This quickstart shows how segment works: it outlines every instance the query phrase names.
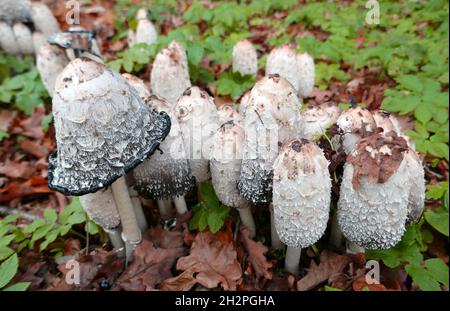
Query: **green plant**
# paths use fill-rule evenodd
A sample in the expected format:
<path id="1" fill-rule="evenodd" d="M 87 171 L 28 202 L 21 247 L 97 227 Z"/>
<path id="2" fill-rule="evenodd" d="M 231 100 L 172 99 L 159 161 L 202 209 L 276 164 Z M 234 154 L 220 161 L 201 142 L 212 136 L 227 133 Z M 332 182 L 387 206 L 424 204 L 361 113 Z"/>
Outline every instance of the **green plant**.
<path id="1" fill-rule="evenodd" d="M 192 211 L 193 215 L 189 223 L 190 230 L 199 229 L 197 230 L 204 231 L 208 227 L 211 232 L 215 233 L 220 230 L 223 226 L 228 215 L 230 208 L 220 203 L 210 182 L 204 182 L 200 184 L 200 190 L 202 202 L 193 207 Z"/>
<path id="2" fill-rule="evenodd" d="M 241 96 L 245 91 L 249 89 L 253 86 L 255 82 L 255 78 L 253 76 L 249 75 L 242 76 L 239 72 L 226 71 L 221 74 L 216 82 L 217 90 L 217 95 L 230 95 L 234 101 Z"/>
<path id="3" fill-rule="evenodd" d="M 25 291 L 31 283 L 27 282 L 22 282 L 16 283 L 6 288 L 3 288 L 9 284 L 16 274 L 18 270 L 19 259 L 16 253 L 14 253 L 10 256 L 0 264 L 0 290 L 7 291 Z"/>

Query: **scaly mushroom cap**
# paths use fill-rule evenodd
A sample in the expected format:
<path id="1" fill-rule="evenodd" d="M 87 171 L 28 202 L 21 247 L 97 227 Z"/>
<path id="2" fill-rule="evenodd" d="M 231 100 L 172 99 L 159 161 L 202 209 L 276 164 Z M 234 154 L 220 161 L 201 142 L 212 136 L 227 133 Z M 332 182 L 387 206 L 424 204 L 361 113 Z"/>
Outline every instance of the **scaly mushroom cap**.
<path id="1" fill-rule="evenodd" d="M 153 93 L 158 96 L 163 98 L 173 105 L 176 105 L 177 101 L 184 91 L 190 87 L 191 87 L 191 82 L 189 77 L 188 66 L 186 51 L 182 45 L 176 41 L 172 41 L 167 48 L 160 51 L 155 58 L 151 74 L 151 88 Z"/>
<path id="2" fill-rule="evenodd" d="M 215 191 L 220 201 L 224 204 L 231 207 L 240 208 L 248 207 L 248 202 L 237 192 L 237 181 L 239 177 L 242 159 L 242 150 L 245 137 L 245 132 L 241 125 L 231 120 L 223 124 L 214 136 L 213 150 L 210 164 L 211 170 L 212 183 Z"/>
<path id="3" fill-rule="evenodd" d="M 239 193 L 254 204 L 262 204 L 271 202 L 272 192 L 272 166 L 274 161 L 278 154 L 278 146 L 298 136 L 301 117 L 298 100 L 295 91 L 289 82 L 276 74 L 267 76 L 256 83 L 252 90 L 249 98 L 244 122 L 245 134 L 245 141 L 243 158 L 238 186 Z"/>
<path id="4" fill-rule="evenodd" d="M 110 187 L 99 190 L 95 193 L 90 193 L 79 197 L 82 206 L 84 210 L 93 221 L 104 229 L 106 230 L 113 229 L 117 228 L 120 224 L 120 218 L 118 210 Z"/>
<path id="5" fill-rule="evenodd" d="M 246 110 L 248 106 L 248 99 L 249 101 L 251 91 L 249 90 L 250 91 L 246 91 L 242 97 L 241 97 L 239 105 L 239 115 L 241 116 L 242 120 L 245 120 L 245 116 Z"/>
<path id="6" fill-rule="evenodd" d="M 221 125 L 229 121 L 233 121 L 242 125 L 243 121 L 238 111 L 233 103 L 229 104 L 225 104 L 218 107 L 217 109 L 219 120 L 219 124 Z"/>
<path id="7" fill-rule="evenodd" d="M 424 169 L 421 161 L 418 154 L 412 149 L 410 147 L 404 156 L 406 161 L 406 169 L 409 175 L 409 179 L 411 183 L 409 190 L 408 205 L 408 217 L 407 222 L 410 223 L 417 222 L 422 215 L 424 207 L 425 201 L 425 193 L 426 189 L 425 182 Z"/>
<path id="8" fill-rule="evenodd" d="M 174 113 L 178 120 L 183 135 L 183 139 L 186 152 L 191 168 L 192 172 L 198 183 L 210 179 L 209 163 L 214 134 L 218 131 L 219 125 L 218 113 L 212 98 L 203 90 L 195 86 L 189 88 L 183 93 L 174 109 Z"/>
<path id="9" fill-rule="evenodd" d="M 192 175 L 191 168 L 187 159 L 180 127 L 176 118 L 172 112 L 172 106 L 164 100 L 155 96 L 150 96 L 145 100 L 150 109 L 160 112 L 164 112 L 168 114 L 172 123 L 169 135 L 166 138 L 160 145 L 159 150 L 157 151 L 133 170 L 133 175 L 135 179 L 135 187 L 138 192 L 144 196 L 150 198 L 165 199 L 176 196 L 180 196 L 192 190 L 195 185 L 195 179 Z"/>
<path id="10" fill-rule="evenodd" d="M 302 120 L 301 125 L 300 136 L 306 139 L 311 140 L 319 137 L 336 121 L 337 117 L 336 111 L 332 107 L 324 106 L 314 106 L 301 110 L 301 118 Z"/>
<path id="11" fill-rule="evenodd" d="M 57 149 L 49 158 L 49 187 L 66 195 L 81 195 L 94 192 L 110 184 L 136 166 L 153 153 L 167 135 L 170 129 L 170 117 L 165 113 L 159 113 L 150 110 L 140 98 L 135 90 L 126 81 L 122 76 L 103 65 L 87 58 L 82 57 L 76 59 L 69 63 L 57 79 L 53 99 L 53 112 L 56 135 Z"/>
<path id="12" fill-rule="evenodd" d="M 141 99 L 145 99 L 151 96 L 151 93 L 144 81 L 133 75 L 127 73 L 123 73 L 122 75 L 133 88 L 137 91 L 139 96 Z"/>
<path id="13" fill-rule="evenodd" d="M 33 2 L 31 6 L 31 18 L 36 29 L 41 32 L 47 37 L 48 37 L 60 31 L 59 25 L 56 19 L 53 15 L 49 8 L 43 3 L 37 2 Z"/>
<path id="14" fill-rule="evenodd" d="M 312 57 L 307 53 L 303 53 L 297 55 L 298 70 L 299 82 L 298 94 L 300 98 L 305 98 L 309 96 L 313 90 L 314 86 L 315 78 L 315 70 L 314 61 Z"/>
<path id="15" fill-rule="evenodd" d="M 32 54 L 34 53 L 34 49 L 32 36 L 31 32 L 28 28 L 28 27 L 21 23 L 15 23 L 13 27 L 13 31 L 17 42 L 19 46 L 20 50 L 22 54 Z"/>
<path id="16" fill-rule="evenodd" d="M 14 34 L 13 30 L 11 26 L 5 22 L 0 22 L 0 48 L 4 50 L 7 54 L 10 54 L 15 55 L 20 54 L 20 48 Z"/>
<path id="17" fill-rule="evenodd" d="M 289 247 L 300 248 L 305 248 L 315 243 L 324 233 L 328 222 L 331 196 L 331 180 L 328 168 L 329 163 L 320 148 L 306 139 L 292 141 L 285 145 L 282 149 L 274 164 L 273 191 L 273 203 L 275 226 L 281 241 Z"/>
<path id="18" fill-rule="evenodd" d="M 372 115 L 376 124 L 377 128 L 381 128 L 383 131 L 383 133 L 388 133 L 392 131 L 396 132 L 396 130 L 392 122 L 390 117 L 390 113 L 384 111 L 376 110 L 377 111 L 372 111 Z M 401 133 L 397 133 L 398 135 Z"/>
<path id="19" fill-rule="evenodd" d="M 0 0 L 0 21 L 3 21 L 9 24 L 12 24 L 17 21 L 26 22 L 30 20 L 31 2 L 28 0 Z"/>
<path id="20" fill-rule="evenodd" d="M 355 107 L 343 112 L 342 112 L 338 119 L 336 123 L 341 133 L 341 137 L 343 148 L 346 154 L 349 154 L 354 148 L 360 139 L 368 136 L 374 133 L 376 129 L 376 124 L 374 119 L 370 111 L 366 109 L 358 107 Z"/>
<path id="21" fill-rule="evenodd" d="M 241 40 L 233 47 L 232 56 L 232 67 L 234 72 L 238 72 L 244 75 L 251 75 L 256 76 L 258 68 L 257 61 L 257 55 L 256 50 L 252 44 L 247 40 Z"/>
<path id="22" fill-rule="evenodd" d="M 287 45 L 283 45 L 283 46 L 275 48 L 271 51 L 267 58 L 266 64 L 265 71 L 266 76 L 272 74 L 278 74 L 282 77 L 289 81 L 295 89 L 295 93 L 297 94 L 300 84 L 300 77 L 299 73 L 298 68 L 297 56 L 294 50 Z"/>
<path id="23" fill-rule="evenodd" d="M 151 45 L 156 41 L 157 37 L 157 32 L 155 27 L 151 21 L 147 19 L 147 11 L 144 7 L 138 11 L 137 16 L 138 24 L 136 30 L 135 36 L 135 40 L 134 44 L 139 43 L 145 43 L 149 45 Z"/>
<path id="24" fill-rule="evenodd" d="M 410 176 L 408 172 L 408 162 L 404 155 L 408 148 L 406 141 L 401 137 L 397 136 L 393 131 L 386 135 L 379 133 L 362 139 L 348 157 L 344 168 L 344 172 L 340 190 L 337 215 L 339 224 L 344 235 L 349 241 L 367 249 L 386 249 L 394 246 L 402 239 L 408 214 L 408 199 L 410 184 Z"/>
<path id="25" fill-rule="evenodd" d="M 57 46 L 51 45 L 46 42 L 39 50 L 37 54 L 36 59 L 37 68 L 39 72 L 44 85 L 46 88 L 50 96 L 53 96 L 53 92 L 55 87 L 55 83 L 58 76 L 64 69 L 69 62 L 68 58 L 66 57 L 65 50 Z"/>

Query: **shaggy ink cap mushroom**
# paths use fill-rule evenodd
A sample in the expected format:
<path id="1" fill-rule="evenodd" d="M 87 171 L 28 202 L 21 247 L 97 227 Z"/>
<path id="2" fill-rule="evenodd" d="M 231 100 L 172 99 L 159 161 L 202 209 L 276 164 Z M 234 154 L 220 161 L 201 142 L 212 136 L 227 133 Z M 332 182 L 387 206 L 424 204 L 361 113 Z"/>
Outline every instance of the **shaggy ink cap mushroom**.
<path id="1" fill-rule="evenodd" d="M 53 96 L 53 92 L 55 87 L 55 83 L 58 76 L 64 69 L 67 65 L 70 62 L 65 53 L 65 50 L 57 46 L 51 45 L 47 43 L 42 45 L 37 53 L 36 58 L 36 65 L 40 75 L 42 81 L 48 92 L 50 96 Z"/>
<path id="2" fill-rule="evenodd" d="M 27 0 L 0 0 L 0 21 L 3 21 L 11 25 L 15 22 L 19 21 L 22 22 L 27 22 L 30 20 L 31 6 L 31 1 Z"/>
<path id="3" fill-rule="evenodd" d="M 329 127 L 335 123 L 340 113 L 339 109 L 336 105 L 330 104 L 331 105 L 325 104 L 318 106 L 308 107 L 302 110 L 301 111 L 301 117 L 302 121 L 300 127 L 300 135 L 301 137 L 309 140 L 317 138 L 321 136 Z"/>
<path id="4" fill-rule="evenodd" d="M 19 44 L 18 43 L 14 34 L 13 28 L 8 23 L 0 21 L 0 48 L 4 50 L 7 54 L 16 55 L 21 53 Z"/>
<path id="5" fill-rule="evenodd" d="M 122 76 L 103 65 L 87 58 L 81 57 L 70 62 L 59 76 L 56 82 L 53 100 L 53 112 L 56 135 L 57 149 L 49 158 L 49 187 L 66 195 L 81 195 L 94 192 L 109 185 L 139 164 L 154 152 L 170 131 L 170 119 L 167 113 L 151 111 L 139 97 L 137 93 L 126 81 Z"/>
<path id="6" fill-rule="evenodd" d="M 243 123 L 242 119 L 238 111 L 233 103 L 229 103 L 231 104 L 224 104 L 218 107 L 217 109 L 219 120 L 219 124 L 223 125 L 223 124 L 228 122 L 231 121 L 241 124 Z"/>
<path id="7" fill-rule="evenodd" d="M 288 45 L 284 45 L 279 47 L 274 48 L 270 53 L 267 58 L 266 64 L 265 71 L 266 76 L 273 74 L 278 74 L 282 77 L 289 81 L 295 89 L 295 93 L 297 94 L 300 84 L 300 76 L 298 70 L 298 65 L 297 56 L 294 50 Z"/>
<path id="8" fill-rule="evenodd" d="M 272 199 L 272 177 L 273 163 L 278 154 L 278 146 L 298 136 L 301 117 L 300 112 L 300 106 L 295 91 L 290 83 L 279 75 L 275 74 L 265 77 L 256 83 L 249 96 L 244 122 L 245 140 L 242 165 L 238 185 L 239 193 L 254 204 L 263 204 L 270 203 Z"/>
<path id="9" fill-rule="evenodd" d="M 396 245 L 402 239 L 408 214 L 408 199 L 411 182 L 408 172 L 408 165 L 405 154 L 409 149 L 405 140 L 392 132 L 387 134 L 377 133 L 361 140 L 356 147 L 348 157 L 344 169 L 337 214 L 340 227 L 347 240 L 367 249 L 387 249 Z"/>
<path id="10" fill-rule="evenodd" d="M 298 92 L 299 98 L 305 98 L 311 95 L 314 87 L 315 77 L 315 70 L 314 61 L 312 57 L 307 53 L 297 54 L 298 75 L 299 83 Z"/>
<path id="11" fill-rule="evenodd" d="M 241 40 L 233 46 L 232 57 L 232 68 L 234 72 L 238 72 L 242 75 L 249 75 L 256 76 L 258 68 L 257 59 L 257 53 L 255 47 L 247 40 Z"/>
<path id="12" fill-rule="evenodd" d="M 328 161 L 319 147 L 305 139 L 291 141 L 284 145 L 274 164 L 273 199 L 275 226 L 281 241 L 289 247 L 298 248 L 305 248 L 317 242 L 324 233 L 328 222 L 331 197 L 331 180 L 328 168 Z"/>
<path id="13" fill-rule="evenodd" d="M 135 187 L 137 191 L 145 197 L 159 199 L 166 199 L 180 196 L 192 190 L 195 186 L 195 179 L 192 175 L 190 166 L 186 156 L 181 129 L 175 116 L 173 115 L 171 105 L 163 99 L 156 96 L 150 96 L 145 101 L 150 109 L 160 112 L 166 112 L 170 117 L 172 126 L 170 132 L 166 138 L 160 145 L 158 150 L 133 170 L 133 175 L 135 179 Z"/>
<path id="14" fill-rule="evenodd" d="M 151 96 L 151 93 L 144 81 L 135 76 L 131 74 L 125 73 L 121 74 L 127 81 L 138 93 L 139 97 L 145 101 L 145 99 Z"/>
<path id="15" fill-rule="evenodd" d="M 33 2 L 31 6 L 31 19 L 36 30 L 42 33 L 47 37 L 48 37 L 60 31 L 60 28 L 58 22 L 46 4 L 39 2 Z"/>

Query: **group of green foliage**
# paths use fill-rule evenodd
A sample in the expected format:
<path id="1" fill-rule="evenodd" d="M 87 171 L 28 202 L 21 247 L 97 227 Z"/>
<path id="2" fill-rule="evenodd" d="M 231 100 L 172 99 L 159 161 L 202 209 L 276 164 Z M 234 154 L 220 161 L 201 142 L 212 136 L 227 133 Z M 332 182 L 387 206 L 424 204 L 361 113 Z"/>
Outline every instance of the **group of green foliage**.
<path id="1" fill-rule="evenodd" d="M 403 115 L 411 115 L 415 123 L 414 130 L 407 133 L 413 140 L 418 151 L 426 156 L 427 165 L 436 166 L 441 158 L 449 161 L 448 144 L 449 133 L 448 122 L 448 66 L 449 44 L 448 27 L 449 5 L 447 0 L 411 1 L 379 1 L 380 24 L 366 25 L 367 2 L 362 0 L 342 3 L 327 1 L 307 1 L 302 5 L 296 0 L 213 1 L 210 8 L 202 1 L 194 0 L 186 11 L 177 0 L 159 0 L 143 1 L 138 6 L 133 0 L 118 0 L 116 6 L 115 35 L 112 40 L 125 38 L 128 28 L 135 29 L 137 24 L 135 14 L 141 6 L 149 7 L 149 17 L 157 27 L 165 23 L 169 13 L 181 17 L 180 25 L 159 37 L 154 45 L 139 44 L 118 53 L 116 59 L 108 64 L 111 68 L 137 74 L 141 72 L 147 64 L 152 62 L 158 51 L 174 40 L 181 42 L 187 50 L 190 75 L 193 83 L 201 86 L 214 85 L 218 95 L 230 95 L 235 101 L 254 84 L 254 78 L 233 73 L 231 69 L 232 48 L 239 40 L 250 37 L 252 29 L 270 27 L 266 44 L 272 47 L 287 43 L 297 43 L 297 51 L 306 51 L 314 57 L 316 65 L 316 86 L 324 90 L 333 82 L 348 82 L 352 73 L 365 67 L 378 74 L 379 80 L 393 83 L 395 87 L 386 90 L 382 108 Z M 409 225 L 402 241 L 390 250 L 367 251 L 366 257 L 380 261 L 392 269 L 403 268 L 422 290 L 439 290 L 442 283 L 448 287 L 448 267 L 442 260 L 432 257 L 427 248 L 437 233 L 448 239 L 449 214 L 448 207 L 448 182 L 427 186 L 427 200 L 442 203 L 438 209 L 426 210 L 420 223 Z M 52 241 L 63 238 L 72 225 L 86 221 L 78 203 L 72 203 L 57 218 L 52 211 L 46 211 L 44 219 L 37 221 L 22 229 L 11 224 L 17 219 L 9 217 L 2 220 L 0 228 L 8 228 L 6 232 L 0 232 L 0 275 L 5 275 L 4 279 L 0 278 L 0 288 L 8 283 L 17 269 L 17 255 L 24 247 L 33 247 L 36 241 L 45 252 Z M 34 107 L 46 101 L 48 97 L 29 58 L 16 58 L 0 54 L 0 103 L 30 114 Z M 200 185 L 201 200 L 192 210 L 193 216 L 189 223 L 190 229 L 217 231 L 221 229 L 229 213 L 229 208 L 219 202 L 210 183 Z M 299 36 L 297 31 L 288 31 L 294 26 L 319 34 Z M 263 69 L 267 55 L 262 55 L 266 47 L 257 45 L 260 56 L 259 67 Z M 276 18 L 274 14 L 282 12 L 286 18 Z M 0 132 L 0 140 L 9 134 Z"/>
<path id="2" fill-rule="evenodd" d="M 44 210 L 43 217 L 37 219 L 25 226 L 19 226 L 20 216 L 16 215 L 10 215 L 0 220 L 0 290 L 6 286 L 13 278 L 18 270 L 18 258 L 23 251 L 27 249 L 43 252 L 49 252 L 55 259 L 63 255 L 62 243 L 56 242 L 63 242 L 67 236 L 76 236 L 84 240 L 86 237 L 77 231 L 82 231 L 89 235 L 95 235 L 100 232 L 99 227 L 89 219 L 83 210 L 78 198 L 74 198 L 71 203 L 64 208 L 59 214 L 53 209 L 49 208 Z M 26 290 L 30 283 L 21 282 L 10 286 L 4 290 Z M 80 225 L 83 230 L 79 230 Z"/>

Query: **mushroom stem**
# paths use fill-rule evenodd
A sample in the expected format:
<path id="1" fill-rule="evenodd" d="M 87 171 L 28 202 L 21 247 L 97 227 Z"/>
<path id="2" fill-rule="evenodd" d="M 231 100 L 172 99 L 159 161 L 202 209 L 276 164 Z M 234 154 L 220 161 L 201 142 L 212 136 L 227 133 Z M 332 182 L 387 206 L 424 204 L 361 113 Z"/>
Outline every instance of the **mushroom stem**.
<path id="1" fill-rule="evenodd" d="M 132 188 L 128 187 L 130 197 L 133 207 L 137 220 L 139 228 L 141 231 L 141 233 L 145 233 L 147 231 L 148 227 L 147 221 L 144 213 L 140 199 L 137 192 Z"/>
<path id="2" fill-rule="evenodd" d="M 353 242 L 349 241 L 347 241 L 346 246 L 346 253 L 350 254 L 365 253 L 365 249 L 362 247 Z"/>
<path id="3" fill-rule="evenodd" d="M 288 246 L 286 250 L 285 263 L 285 270 L 290 273 L 296 275 L 298 275 L 299 271 L 299 263 L 301 255 L 301 248 L 296 248 L 290 247 Z"/>
<path id="4" fill-rule="evenodd" d="M 250 206 L 242 208 L 238 209 L 240 217 L 241 220 L 243 225 L 248 229 L 250 233 L 250 237 L 253 238 L 256 236 L 256 229 L 254 219 L 251 210 Z"/>
<path id="5" fill-rule="evenodd" d="M 281 241 L 276 230 L 275 225 L 274 215 L 273 206 L 271 203 L 269 207 L 270 212 L 270 216 L 271 232 L 271 239 L 272 249 L 276 250 L 281 249 L 285 246 L 284 245 Z"/>
<path id="6" fill-rule="evenodd" d="M 188 211 L 187 208 L 186 202 L 184 198 L 184 196 L 180 195 L 182 196 L 177 196 L 173 197 L 173 201 L 178 214 L 182 215 Z"/>
<path id="7" fill-rule="evenodd" d="M 330 233 L 330 238 L 329 242 L 333 248 L 337 250 L 342 248 L 343 240 L 343 235 L 340 229 L 339 224 L 337 218 L 337 214 L 336 212 L 332 219 Z"/>
<path id="8" fill-rule="evenodd" d="M 126 184 L 125 178 L 122 176 L 115 181 L 112 185 L 112 189 L 114 198 L 116 202 L 121 220 L 122 226 L 122 238 L 125 243 L 126 261 L 128 262 L 132 260 L 134 250 L 137 244 L 141 243 L 141 235 L 131 199 L 128 192 L 128 188 Z"/>
<path id="9" fill-rule="evenodd" d="M 171 204 L 170 200 L 164 199 L 157 199 L 157 205 L 160 213 L 160 217 L 163 219 L 167 219 L 171 217 Z"/>
<path id="10" fill-rule="evenodd" d="M 121 238 L 120 234 L 120 230 L 119 228 L 116 228 L 112 229 L 104 229 L 104 230 L 108 235 L 110 241 L 115 251 L 116 250 L 117 251 L 124 248 L 124 244 Z M 121 255 L 124 252 L 120 252 Z"/>

